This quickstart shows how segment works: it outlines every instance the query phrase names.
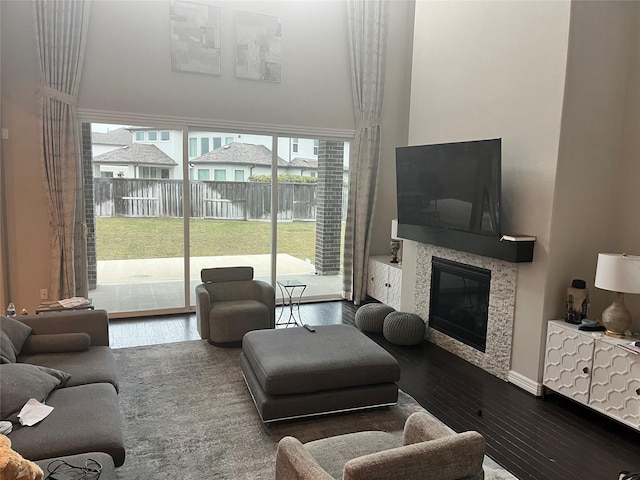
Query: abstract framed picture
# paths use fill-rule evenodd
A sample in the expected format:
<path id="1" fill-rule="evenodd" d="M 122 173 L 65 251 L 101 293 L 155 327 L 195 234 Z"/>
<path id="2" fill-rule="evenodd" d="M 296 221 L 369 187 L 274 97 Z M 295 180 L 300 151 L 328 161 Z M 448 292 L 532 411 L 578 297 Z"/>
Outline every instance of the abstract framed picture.
<path id="1" fill-rule="evenodd" d="M 171 70 L 174 71 L 215 75 L 221 75 L 221 15 L 219 7 L 180 0 L 171 0 L 170 5 L 171 47 Z"/>
<path id="2" fill-rule="evenodd" d="M 280 83 L 282 76 L 282 19 L 278 17 L 245 12 L 236 12 L 235 36 L 236 40 L 236 78 L 257 80 L 269 82 Z"/>

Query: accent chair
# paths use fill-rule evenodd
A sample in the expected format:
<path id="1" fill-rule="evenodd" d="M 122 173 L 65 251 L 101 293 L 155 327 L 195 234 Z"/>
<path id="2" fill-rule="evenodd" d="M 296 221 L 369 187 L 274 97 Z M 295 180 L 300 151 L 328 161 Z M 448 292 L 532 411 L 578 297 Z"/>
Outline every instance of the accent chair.
<path id="1" fill-rule="evenodd" d="M 484 478 L 483 465 L 485 442 L 481 434 L 474 431 L 455 433 L 443 424 L 426 413 L 416 411 L 407 419 L 402 437 L 389 433 L 378 431 L 357 432 L 318 440 L 303 444 L 294 437 L 286 436 L 279 441 L 276 456 L 276 480 L 331 480 L 335 479 L 352 480 L 428 480 L 480 480 Z"/>
<path id="2" fill-rule="evenodd" d="M 212 344 L 225 347 L 240 347 L 244 333 L 254 330 L 275 328 L 275 292 L 272 286 L 265 282 L 253 279 L 254 273 L 253 267 L 247 266 L 210 268 L 201 270 L 201 279 L 203 283 L 196 287 L 196 304 L 197 326 L 200 337 L 207 340 Z"/>

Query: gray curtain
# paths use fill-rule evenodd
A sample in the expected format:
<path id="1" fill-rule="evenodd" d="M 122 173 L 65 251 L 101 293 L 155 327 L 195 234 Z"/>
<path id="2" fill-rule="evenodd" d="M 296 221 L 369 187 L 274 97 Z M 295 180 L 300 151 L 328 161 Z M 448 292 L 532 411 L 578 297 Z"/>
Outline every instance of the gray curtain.
<path id="1" fill-rule="evenodd" d="M 371 227 L 380 152 L 381 120 L 384 89 L 389 5 L 387 0 L 347 0 L 347 14 L 352 82 L 352 95 L 354 107 L 356 132 L 351 152 L 349 174 L 349 195 L 345 235 L 343 289 L 343 297 L 352 300 L 357 306 L 366 296 L 367 259 L 369 255 L 371 236 Z"/>
<path id="2" fill-rule="evenodd" d="M 84 215 L 83 206 L 81 164 L 80 131 L 77 119 L 76 103 L 83 63 L 90 8 L 90 0 L 35 0 L 36 30 L 41 78 L 39 124 L 41 139 L 42 168 L 49 221 L 49 230 L 51 243 L 52 271 L 50 294 L 52 298 L 66 298 L 78 295 L 87 296 L 86 268 L 78 268 L 82 273 L 80 282 L 76 282 L 76 258 L 87 258 L 81 252 L 86 248 L 85 235 L 82 228 Z"/>

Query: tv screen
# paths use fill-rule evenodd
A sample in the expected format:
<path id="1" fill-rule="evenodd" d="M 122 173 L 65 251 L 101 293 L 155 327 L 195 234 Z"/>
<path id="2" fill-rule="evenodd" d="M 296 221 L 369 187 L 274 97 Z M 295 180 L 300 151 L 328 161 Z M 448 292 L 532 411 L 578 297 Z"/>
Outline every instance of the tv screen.
<path id="1" fill-rule="evenodd" d="M 398 224 L 432 228 L 450 229 L 486 235 L 500 236 L 501 158 L 501 139 L 483 140 L 418 146 L 398 147 L 396 151 L 396 167 Z"/>

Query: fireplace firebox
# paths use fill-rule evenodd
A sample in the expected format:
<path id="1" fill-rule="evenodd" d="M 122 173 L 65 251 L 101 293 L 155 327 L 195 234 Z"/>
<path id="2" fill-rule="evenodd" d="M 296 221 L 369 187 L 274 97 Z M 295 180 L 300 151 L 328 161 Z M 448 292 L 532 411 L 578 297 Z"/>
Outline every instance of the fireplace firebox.
<path id="1" fill-rule="evenodd" d="M 429 317 L 429 326 L 482 352 L 486 351 L 490 284 L 492 271 L 477 267 L 433 256 L 432 261 L 432 272 Z"/>

